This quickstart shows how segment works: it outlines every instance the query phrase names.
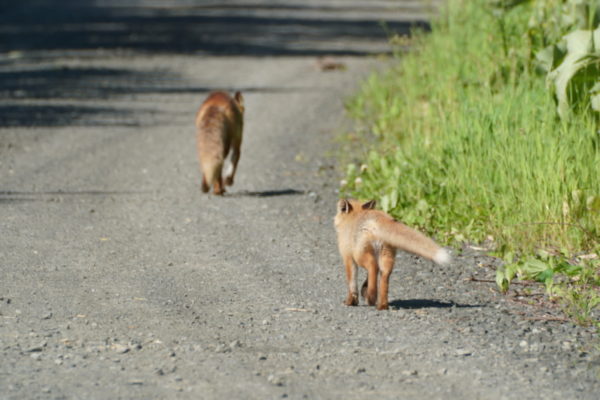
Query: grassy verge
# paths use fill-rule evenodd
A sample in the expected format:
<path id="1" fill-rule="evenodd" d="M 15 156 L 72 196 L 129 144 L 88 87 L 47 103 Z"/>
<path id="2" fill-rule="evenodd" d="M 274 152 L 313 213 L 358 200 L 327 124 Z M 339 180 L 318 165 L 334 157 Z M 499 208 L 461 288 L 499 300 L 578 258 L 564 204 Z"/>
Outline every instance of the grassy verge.
<path id="1" fill-rule="evenodd" d="M 537 71 L 533 62 L 529 25 L 533 6 L 527 4 L 499 13 L 486 0 L 453 0 L 433 25 L 432 34 L 416 34 L 411 40 L 412 51 L 387 72 L 373 75 L 364 84 L 361 92 L 349 102 L 348 109 L 357 121 L 357 131 L 347 138 L 361 143 L 358 162 L 348 164 L 342 195 L 377 199 L 383 209 L 408 224 L 417 226 L 449 245 L 467 241 L 493 243 L 497 254 L 507 262 L 496 274 L 501 290 L 507 290 L 513 278 L 534 279 L 544 283 L 550 295 L 561 299 L 567 311 L 582 323 L 599 324 L 593 315 L 600 301 L 600 236 L 600 139 L 596 117 L 588 111 L 567 119 L 558 118 L 555 103 L 544 76 Z"/>

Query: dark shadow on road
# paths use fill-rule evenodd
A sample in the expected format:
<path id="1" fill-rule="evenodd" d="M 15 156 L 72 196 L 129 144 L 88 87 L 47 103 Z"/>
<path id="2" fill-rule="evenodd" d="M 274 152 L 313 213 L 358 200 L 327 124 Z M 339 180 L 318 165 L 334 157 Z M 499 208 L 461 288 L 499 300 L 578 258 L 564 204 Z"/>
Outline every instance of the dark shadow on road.
<path id="1" fill-rule="evenodd" d="M 434 308 L 450 308 L 454 307 L 459 308 L 478 308 L 484 306 L 477 304 L 473 305 L 467 304 L 458 304 L 460 303 L 442 301 L 427 299 L 411 299 L 409 300 L 396 300 L 389 302 L 389 307 L 397 309 L 411 309 Z"/>
<path id="2" fill-rule="evenodd" d="M 69 126 L 118 126 L 139 127 L 148 123 L 143 121 L 143 115 L 151 116 L 156 113 L 151 110 L 142 110 L 120 109 L 109 107 L 79 106 L 73 105 L 16 104 L 0 105 L 0 127 L 46 127 Z"/>
<path id="3" fill-rule="evenodd" d="M 47 201 L 47 199 L 38 199 L 26 198 L 18 197 L 4 198 L 0 197 L 0 204 L 11 204 L 28 202 L 43 201 Z"/>
<path id="4" fill-rule="evenodd" d="M 47 64 L 39 67 L 16 70 L 0 71 L 0 98 L 10 100 L 0 105 L 0 127 L 22 127 L 91 126 L 123 126 L 136 127 L 156 122 L 161 110 L 134 110 L 126 108 L 87 106 L 81 103 L 59 105 L 31 104 L 30 99 L 40 100 L 57 99 L 71 101 L 109 100 L 116 97 L 127 98 L 157 94 L 198 94 L 198 107 L 205 95 L 214 90 L 224 90 L 230 92 L 278 94 L 283 93 L 313 92 L 326 91 L 328 87 L 266 87 L 252 86 L 230 87 L 191 86 L 179 76 L 169 71 L 142 71 L 133 69 L 53 66 Z"/>
<path id="5" fill-rule="evenodd" d="M 87 50 L 122 50 L 157 53 L 197 53 L 215 55 L 281 56 L 286 55 L 360 55 L 372 53 L 368 46 L 356 46 L 356 44 L 377 40 L 385 41 L 390 33 L 409 34 L 412 27 L 428 28 L 427 22 L 422 21 L 390 19 L 402 8 L 401 2 L 393 8 L 375 4 L 358 8 L 343 4 L 332 7 L 322 7 L 317 4 L 297 2 L 287 5 L 265 5 L 258 2 L 230 2 L 224 6 L 218 3 L 170 1 L 161 6 L 153 2 L 126 2 L 114 0 L 99 1 L 87 0 L 63 0 L 56 2 L 33 0 L 22 0 L 0 7 L 0 52 L 23 51 L 50 51 L 67 52 Z"/>
<path id="6" fill-rule="evenodd" d="M 307 192 L 293 189 L 283 189 L 279 190 L 254 191 L 242 191 L 231 193 L 232 194 L 227 193 L 226 196 L 229 197 L 273 197 L 278 196 L 301 195 Z"/>
<path id="7" fill-rule="evenodd" d="M 145 194 L 154 193 L 151 191 L 146 191 L 120 190 L 116 191 L 104 190 L 93 190 L 71 191 L 55 190 L 57 191 L 42 191 L 38 192 L 32 191 L 0 191 L 0 196 L 64 196 L 97 196 L 120 195 L 126 195 Z"/>
<path id="8" fill-rule="evenodd" d="M 0 191 L 0 204 L 5 204 L 25 202 L 52 202 L 61 201 L 65 198 L 84 197 L 103 197 L 118 196 L 141 195 L 153 193 L 152 191 L 136 191 L 122 190 L 118 191 L 102 190 L 63 191 L 61 189 L 56 191 L 41 191 L 37 192 L 31 191 Z"/>
<path id="9" fill-rule="evenodd" d="M 17 100 L 23 98 L 46 99 L 108 99 L 115 96 L 129 96 L 155 94 L 206 94 L 214 90 L 239 91 L 246 93 L 282 93 L 327 91 L 328 87 L 268 87 L 246 86 L 231 87 L 191 86 L 180 77 L 168 71 L 157 70 L 152 72 L 120 68 L 107 68 L 52 66 L 47 66 L 20 70 L 0 71 L 0 96 Z"/>
<path id="10" fill-rule="evenodd" d="M 427 22 L 415 19 L 410 8 L 399 4 L 353 4 L 335 3 L 328 6 L 292 0 L 288 2 L 234 1 L 222 2 L 178 0 L 159 2 L 148 0 L 63 0 L 59 1 L 21 0 L 0 3 L 0 100 L 0 127 L 113 126 L 138 127 L 148 123 L 147 116 L 159 116 L 160 109 L 146 113 L 127 109 L 82 104 L 80 100 L 108 100 L 117 96 L 124 98 L 157 94 L 204 94 L 216 89 L 245 92 L 278 93 L 328 90 L 324 88 L 256 87 L 208 87 L 190 86 L 188 80 L 164 70 L 146 71 L 138 65 L 127 68 L 92 67 L 52 62 L 58 57 L 74 59 L 91 55 L 95 57 L 128 57 L 134 54 L 182 54 L 228 56 L 320 56 L 363 55 L 391 51 L 386 39 L 393 33 L 408 34 L 413 27 L 428 29 Z M 43 99 L 76 100 L 77 104 L 39 104 Z M 307 66 L 315 61 L 307 59 Z"/>

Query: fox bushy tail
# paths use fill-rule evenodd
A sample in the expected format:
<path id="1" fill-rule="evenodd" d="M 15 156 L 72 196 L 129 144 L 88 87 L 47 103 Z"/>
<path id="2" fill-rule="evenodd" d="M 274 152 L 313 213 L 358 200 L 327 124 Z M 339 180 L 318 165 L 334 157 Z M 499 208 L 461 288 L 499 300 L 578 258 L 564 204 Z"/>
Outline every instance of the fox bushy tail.
<path id="1" fill-rule="evenodd" d="M 374 224 L 374 235 L 381 240 L 399 249 L 424 257 L 437 263 L 443 265 L 450 263 L 450 255 L 445 249 L 436 244 L 433 240 L 419 232 L 399 222 L 389 220 L 385 220 L 378 224 Z"/>

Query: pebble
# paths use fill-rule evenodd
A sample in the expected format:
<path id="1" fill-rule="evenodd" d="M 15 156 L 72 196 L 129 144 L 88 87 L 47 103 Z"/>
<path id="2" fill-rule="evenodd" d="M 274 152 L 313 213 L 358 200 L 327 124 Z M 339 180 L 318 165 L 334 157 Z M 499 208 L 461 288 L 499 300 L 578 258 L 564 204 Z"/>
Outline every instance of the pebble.
<path id="1" fill-rule="evenodd" d="M 228 347 L 223 344 L 218 344 L 215 348 L 214 352 L 215 351 L 217 353 L 225 353 L 231 351 L 231 348 Z"/>
<path id="2" fill-rule="evenodd" d="M 26 352 L 40 352 L 47 346 L 47 342 L 43 342 L 39 344 L 31 347 L 26 350 Z"/>
<path id="3" fill-rule="evenodd" d="M 276 376 L 272 374 L 271 374 L 267 377 L 267 381 L 272 384 L 276 386 L 283 386 L 284 382 L 282 377 Z"/>
<path id="4" fill-rule="evenodd" d="M 130 351 L 130 349 L 128 346 L 121 344 L 116 343 L 111 345 L 111 349 L 120 354 L 122 354 L 126 353 Z"/>
<path id="5" fill-rule="evenodd" d="M 141 343 L 137 342 L 130 342 L 129 345 L 130 348 L 136 350 L 141 350 L 142 348 L 142 347 Z"/>

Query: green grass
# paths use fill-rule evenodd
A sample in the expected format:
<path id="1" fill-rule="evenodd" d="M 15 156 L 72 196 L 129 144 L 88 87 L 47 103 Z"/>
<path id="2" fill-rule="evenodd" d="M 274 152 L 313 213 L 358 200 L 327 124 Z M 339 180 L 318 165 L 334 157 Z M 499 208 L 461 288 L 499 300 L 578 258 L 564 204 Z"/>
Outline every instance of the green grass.
<path id="1" fill-rule="evenodd" d="M 557 117 L 556 106 L 543 76 L 535 71 L 527 38 L 529 11 L 528 5 L 518 7 L 499 16 L 484 0 L 453 0 L 433 25 L 432 34 L 415 34 L 410 53 L 401 57 L 389 71 L 371 76 L 364 84 L 360 93 L 348 103 L 348 111 L 357 119 L 357 132 L 349 136 L 360 143 L 359 162 L 347 166 L 347 184 L 341 188 L 341 195 L 365 199 L 376 198 L 383 209 L 408 224 L 419 227 L 445 243 L 494 241 L 499 255 L 522 267 L 515 275 L 525 278 L 529 277 L 523 263 L 528 258 L 540 259 L 550 270 L 557 260 L 573 260 L 579 254 L 600 253 L 600 138 L 596 117 L 586 112 L 564 122 Z M 585 261 L 596 277 L 596 283 L 600 280 L 598 259 Z"/>

